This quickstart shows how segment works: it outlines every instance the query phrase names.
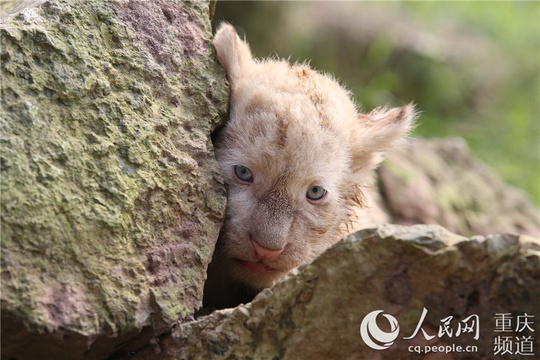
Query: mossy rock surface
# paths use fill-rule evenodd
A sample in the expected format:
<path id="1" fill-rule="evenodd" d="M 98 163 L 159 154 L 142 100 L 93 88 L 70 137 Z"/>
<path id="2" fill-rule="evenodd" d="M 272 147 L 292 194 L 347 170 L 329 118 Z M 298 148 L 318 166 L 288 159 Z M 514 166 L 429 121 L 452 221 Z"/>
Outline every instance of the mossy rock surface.
<path id="1" fill-rule="evenodd" d="M 2 341 L 2 358 L 83 358 L 102 357 L 119 348 L 121 339 L 127 339 L 146 329 L 152 335 L 168 330 L 174 320 L 189 318 L 200 305 L 206 266 L 210 260 L 224 214 L 225 190 L 214 156 L 210 135 L 226 113 L 228 96 L 224 73 L 217 62 L 212 45 L 208 2 L 154 1 L 90 1 L 58 0 L 33 3 L 12 13 L 6 7 L 0 24 L 1 44 L 1 111 Z M 39 343 L 47 344 L 47 353 L 40 352 Z"/>

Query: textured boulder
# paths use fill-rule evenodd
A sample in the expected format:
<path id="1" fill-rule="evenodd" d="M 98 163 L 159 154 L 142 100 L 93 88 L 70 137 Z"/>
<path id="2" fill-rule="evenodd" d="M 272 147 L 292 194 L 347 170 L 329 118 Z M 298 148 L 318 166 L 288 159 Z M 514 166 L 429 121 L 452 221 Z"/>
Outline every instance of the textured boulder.
<path id="1" fill-rule="evenodd" d="M 384 225 L 377 228 L 363 230 L 344 239 L 313 262 L 270 289 L 263 291 L 250 304 L 215 312 L 191 322 L 180 324 L 152 347 L 138 353 L 134 359 L 358 359 L 452 359 L 457 358 L 480 359 L 494 356 L 496 318 L 510 313 L 514 326 L 518 316 L 540 314 L 540 241 L 526 236 L 500 235 L 466 238 L 450 233 L 438 226 L 419 225 L 410 227 Z M 360 327 L 365 316 L 378 309 L 394 317 L 399 325 L 399 335 L 387 350 L 375 350 L 367 346 L 360 334 Z M 533 348 L 540 349 L 537 316 L 529 326 L 534 332 L 524 329 L 518 334 L 514 328 L 504 335 L 532 336 Z M 477 346 L 477 351 L 463 354 L 454 351 L 458 347 Z M 425 345 L 437 347 L 438 354 L 425 354 Z M 410 339 L 403 339 L 413 335 L 420 322 L 419 332 Z M 434 338 L 427 341 L 422 331 Z M 382 331 L 391 332 L 381 322 Z M 428 312 L 421 322 L 424 307 Z M 417 355 L 415 349 L 424 352 Z"/>
<path id="2" fill-rule="evenodd" d="M 1 41 L 2 111 L 1 165 L 2 291 L 2 359 L 50 359 L 103 358 L 123 348 L 125 342 L 136 336 L 143 340 L 170 329 L 174 320 L 189 318 L 200 305 L 206 266 L 210 260 L 222 220 L 225 204 L 225 191 L 214 157 L 210 134 L 226 112 L 228 96 L 224 73 L 216 60 L 212 45 L 208 2 L 60 0 L 26 2 L 27 8 L 6 9 L 0 24 Z"/>
<path id="3" fill-rule="evenodd" d="M 383 200 L 383 206 L 391 216 L 391 222 L 407 225 L 416 224 L 438 224 L 453 232 L 467 236 L 501 233 L 527 234 L 536 237 L 540 237 L 540 215 L 538 207 L 521 191 L 504 183 L 496 173 L 473 156 L 463 139 L 414 139 L 406 146 L 392 153 L 379 170 L 379 186 Z"/>

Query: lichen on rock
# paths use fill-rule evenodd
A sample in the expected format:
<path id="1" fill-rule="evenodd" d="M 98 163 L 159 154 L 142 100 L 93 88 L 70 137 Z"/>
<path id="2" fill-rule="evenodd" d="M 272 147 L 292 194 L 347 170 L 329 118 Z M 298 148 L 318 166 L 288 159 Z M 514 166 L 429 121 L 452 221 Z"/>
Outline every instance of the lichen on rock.
<path id="1" fill-rule="evenodd" d="M 173 321 L 191 316 L 200 305 L 206 266 L 210 260 L 224 213 L 225 191 L 214 156 L 210 135 L 226 113 L 228 96 L 224 73 L 217 63 L 211 41 L 208 2 L 146 1 L 114 2 L 61 0 L 34 3 L 14 13 L 4 15 L 1 22 L 2 98 L 1 180 L 2 198 L 2 357 L 33 358 L 40 346 L 25 346 L 31 343 L 49 342 L 47 354 L 40 353 L 41 358 L 86 358 L 118 350 L 122 343 L 148 327 L 151 336 L 171 328 Z"/>

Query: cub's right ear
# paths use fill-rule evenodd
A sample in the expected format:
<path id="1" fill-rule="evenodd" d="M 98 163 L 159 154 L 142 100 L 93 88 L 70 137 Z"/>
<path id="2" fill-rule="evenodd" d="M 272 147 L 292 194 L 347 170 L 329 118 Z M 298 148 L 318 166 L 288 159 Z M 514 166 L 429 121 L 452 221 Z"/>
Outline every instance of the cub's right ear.
<path id="1" fill-rule="evenodd" d="M 215 35 L 213 43 L 216 49 L 219 62 L 226 71 L 230 82 L 234 84 L 248 65 L 253 61 L 251 52 L 248 44 L 239 38 L 233 26 L 227 23 L 221 23 Z"/>

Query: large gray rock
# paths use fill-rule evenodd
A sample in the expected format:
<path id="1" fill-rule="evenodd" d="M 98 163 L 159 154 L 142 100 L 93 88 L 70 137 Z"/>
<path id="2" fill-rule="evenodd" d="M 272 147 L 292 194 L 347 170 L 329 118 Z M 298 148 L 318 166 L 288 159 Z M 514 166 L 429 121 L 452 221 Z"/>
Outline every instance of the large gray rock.
<path id="1" fill-rule="evenodd" d="M 531 237 L 512 235 L 477 236 L 469 239 L 453 234 L 438 226 L 419 225 L 410 227 L 384 225 L 377 228 L 363 230 L 345 238 L 314 261 L 272 288 L 262 292 L 249 304 L 216 312 L 191 322 L 180 324 L 168 335 L 155 342 L 153 346 L 139 352 L 133 359 L 410 359 L 480 359 L 493 357 L 496 337 L 496 318 L 504 313 L 512 315 L 512 330 L 503 334 L 507 336 L 531 336 L 536 356 L 540 348 L 538 317 L 540 313 L 540 241 Z M 378 309 L 396 318 L 400 333 L 392 346 L 385 350 L 375 350 L 367 346 L 360 335 L 360 327 L 365 316 Z M 448 353 L 426 354 L 424 346 L 454 346 L 477 346 L 477 352 L 461 354 L 454 350 Z M 516 331 L 517 316 L 533 315 L 531 327 L 534 331 Z M 421 331 L 412 339 L 403 339 L 413 335 L 422 315 L 423 307 L 428 311 L 421 327 L 433 339 L 428 342 Z M 459 324 L 470 326 L 473 332 L 457 334 Z M 439 330 L 447 319 L 452 336 L 447 331 L 439 337 Z M 420 354 L 409 351 L 409 346 L 419 346 Z M 478 320 L 478 340 L 474 339 L 476 332 L 475 320 Z M 385 332 L 383 317 L 379 325 Z"/>
<path id="2" fill-rule="evenodd" d="M 59 0 L 26 2 L 26 9 L 15 2 L 4 4 L 0 27 L 2 68 L 1 157 L 2 295 L 2 359 L 60 359 L 103 358 L 123 348 L 126 342 L 138 336 L 142 342 L 169 329 L 176 320 L 189 318 L 201 304 L 203 284 L 224 213 L 225 192 L 214 156 L 210 135 L 226 112 L 228 96 L 224 73 L 216 60 L 210 37 L 209 2 Z"/>

